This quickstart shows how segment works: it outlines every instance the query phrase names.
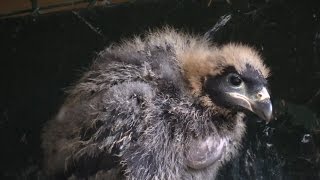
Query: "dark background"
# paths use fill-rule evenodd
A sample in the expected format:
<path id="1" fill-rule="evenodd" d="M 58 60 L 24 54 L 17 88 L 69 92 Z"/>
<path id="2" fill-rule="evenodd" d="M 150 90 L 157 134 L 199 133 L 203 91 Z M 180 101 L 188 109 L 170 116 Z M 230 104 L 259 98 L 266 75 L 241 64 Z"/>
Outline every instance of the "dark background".
<path id="1" fill-rule="evenodd" d="M 255 117 L 248 117 L 248 132 L 239 158 L 226 165 L 218 176 L 219 179 L 320 179 L 320 51 L 320 4 L 317 0 L 309 1 L 283 0 L 253 0 L 231 5 L 225 2 L 213 2 L 208 6 L 208 1 L 192 0 L 173 0 L 145 3 L 128 3 L 110 7 L 98 7 L 76 11 L 62 12 L 51 14 L 4 19 L 0 19 L 0 131 L 0 179 L 34 179 L 41 178 L 41 156 L 40 139 L 41 129 L 46 121 L 55 114 L 65 97 L 64 89 L 71 85 L 88 67 L 98 52 L 111 43 L 140 34 L 147 30 L 167 25 L 190 32 L 205 34 L 218 44 L 234 41 L 253 45 L 259 50 L 272 70 L 272 75 L 269 80 L 275 112 L 275 120 L 268 125 L 254 121 Z"/>

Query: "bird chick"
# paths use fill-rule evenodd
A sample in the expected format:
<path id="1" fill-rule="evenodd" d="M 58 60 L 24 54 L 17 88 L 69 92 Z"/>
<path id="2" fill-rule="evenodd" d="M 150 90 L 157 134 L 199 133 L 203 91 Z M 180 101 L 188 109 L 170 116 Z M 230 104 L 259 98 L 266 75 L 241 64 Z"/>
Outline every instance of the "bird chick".
<path id="1" fill-rule="evenodd" d="M 268 121 L 271 119 L 272 109 L 266 81 L 269 71 L 256 51 L 250 47 L 238 44 L 228 44 L 218 47 L 210 44 L 208 40 L 202 37 L 180 33 L 168 27 L 157 31 L 147 33 L 144 38 L 136 37 L 131 40 L 125 41 L 118 45 L 113 45 L 102 51 L 94 61 L 89 71 L 70 89 L 68 97 L 57 115 L 45 125 L 42 136 L 44 153 L 44 170 L 49 177 L 63 179 L 127 179 L 131 180 L 150 179 L 214 179 L 220 167 L 235 156 L 241 146 L 241 140 L 245 132 L 244 115 L 251 112 Z"/>

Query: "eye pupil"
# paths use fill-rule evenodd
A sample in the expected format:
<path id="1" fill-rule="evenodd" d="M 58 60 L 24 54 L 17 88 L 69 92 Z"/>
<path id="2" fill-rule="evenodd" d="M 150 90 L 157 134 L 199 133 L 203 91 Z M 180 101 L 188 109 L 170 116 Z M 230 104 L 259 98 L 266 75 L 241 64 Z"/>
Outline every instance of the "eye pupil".
<path id="1" fill-rule="evenodd" d="M 231 75 L 233 76 L 230 76 L 230 83 L 235 86 L 237 86 L 241 85 L 242 81 L 240 77 L 235 75 Z"/>

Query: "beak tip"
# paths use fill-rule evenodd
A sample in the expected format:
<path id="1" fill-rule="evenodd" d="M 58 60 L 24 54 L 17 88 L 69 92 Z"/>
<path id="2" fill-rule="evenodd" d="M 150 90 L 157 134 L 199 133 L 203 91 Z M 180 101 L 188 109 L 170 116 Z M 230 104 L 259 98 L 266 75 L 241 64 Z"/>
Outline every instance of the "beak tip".
<path id="1" fill-rule="evenodd" d="M 272 106 L 270 110 L 267 110 L 263 113 L 265 113 L 264 116 L 265 121 L 268 123 L 272 120 L 273 116 L 272 110 Z"/>
<path id="2" fill-rule="evenodd" d="M 255 104 L 254 112 L 262 119 L 263 119 L 268 123 L 272 120 L 273 116 L 273 112 L 272 105 L 270 100 L 262 102 L 261 102 L 257 104 Z"/>
<path id="3" fill-rule="evenodd" d="M 269 124 L 271 121 L 273 117 L 272 115 L 269 117 L 267 117 L 265 118 L 266 124 Z"/>

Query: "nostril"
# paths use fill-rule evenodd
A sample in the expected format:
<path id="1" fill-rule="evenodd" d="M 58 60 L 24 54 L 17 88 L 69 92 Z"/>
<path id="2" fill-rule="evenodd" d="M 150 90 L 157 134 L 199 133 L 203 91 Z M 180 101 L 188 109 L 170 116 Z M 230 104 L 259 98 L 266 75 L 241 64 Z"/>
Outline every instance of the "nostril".
<path id="1" fill-rule="evenodd" d="M 264 88 L 266 87 L 262 88 L 262 90 L 258 92 L 256 92 L 255 98 L 257 99 L 255 100 L 261 101 L 268 100 L 269 99 L 270 101 L 270 96 L 266 88 Z"/>
<path id="2" fill-rule="evenodd" d="M 263 95 L 261 94 L 263 93 L 258 93 L 257 96 L 257 98 L 261 99 Z"/>

